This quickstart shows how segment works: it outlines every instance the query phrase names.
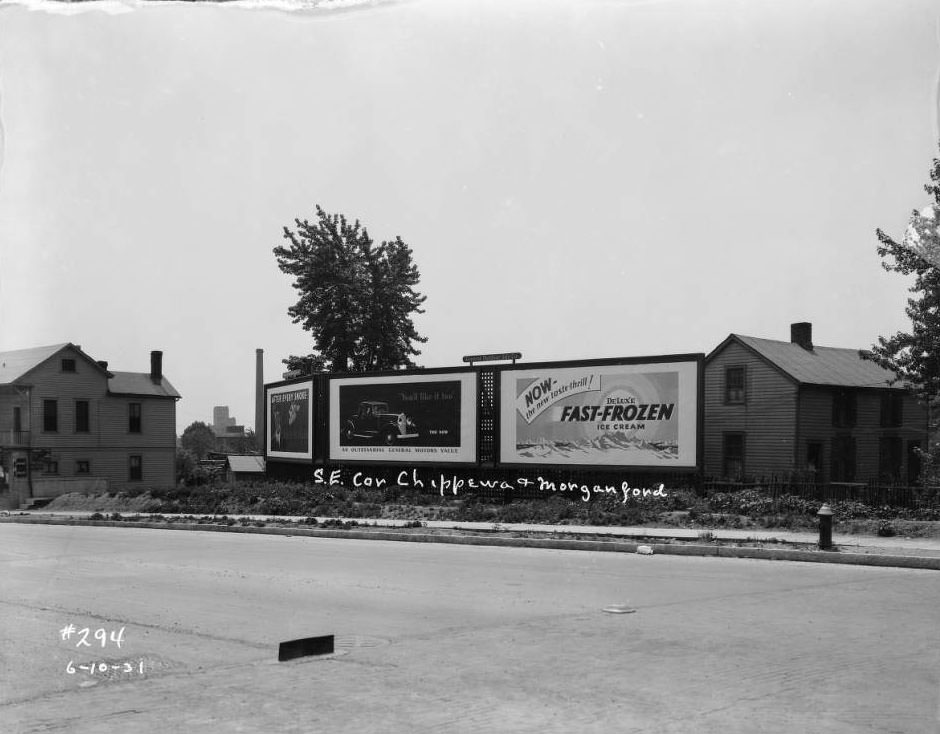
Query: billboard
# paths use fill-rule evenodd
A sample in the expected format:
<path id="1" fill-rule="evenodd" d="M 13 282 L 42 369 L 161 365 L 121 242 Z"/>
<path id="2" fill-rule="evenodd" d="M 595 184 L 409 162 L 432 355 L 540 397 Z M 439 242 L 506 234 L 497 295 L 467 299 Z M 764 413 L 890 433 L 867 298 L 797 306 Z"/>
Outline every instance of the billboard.
<path id="1" fill-rule="evenodd" d="M 331 378 L 329 385 L 329 457 L 331 461 L 421 462 L 476 463 L 476 372 L 448 372 L 379 376 Z"/>
<path id="2" fill-rule="evenodd" d="M 682 361 L 581 364 L 577 366 L 550 365 L 545 367 L 503 368 L 500 372 L 500 464 L 574 465 L 610 468 L 638 468 L 693 469 L 697 467 L 698 455 L 700 360 L 695 357 Z"/>
<path id="3" fill-rule="evenodd" d="M 313 383 L 311 381 L 266 388 L 266 395 L 266 449 L 267 456 L 273 458 L 304 460 L 312 460 L 313 452 Z"/>

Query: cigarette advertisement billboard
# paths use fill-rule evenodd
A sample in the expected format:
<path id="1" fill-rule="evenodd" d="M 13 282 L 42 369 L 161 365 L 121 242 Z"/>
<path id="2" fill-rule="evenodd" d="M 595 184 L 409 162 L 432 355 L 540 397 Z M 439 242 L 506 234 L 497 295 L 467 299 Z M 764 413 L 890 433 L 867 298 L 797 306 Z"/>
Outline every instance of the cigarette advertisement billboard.
<path id="1" fill-rule="evenodd" d="M 700 359 L 693 357 L 685 361 L 642 362 L 615 364 L 597 363 L 566 367 L 556 365 L 520 369 L 504 368 L 500 373 L 500 464 L 577 465 L 622 469 L 628 468 L 695 469 L 698 461 Z"/>
<path id="2" fill-rule="evenodd" d="M 331 378 L 329 385 L 329 457 L 331 461 L 361 461 L 419 463 L 474 463 L 477 457 L 476 416 L 477 393 L 475 372 L 457 372 L 359 377 Z"/>
<path id="3" fill-rule="evenodd" d="M 266 388 L 267 429 L 266 441 L 267 457 L 274 458 L 304 460 L 312 460 L 313 450 L 313 381 Z"/>

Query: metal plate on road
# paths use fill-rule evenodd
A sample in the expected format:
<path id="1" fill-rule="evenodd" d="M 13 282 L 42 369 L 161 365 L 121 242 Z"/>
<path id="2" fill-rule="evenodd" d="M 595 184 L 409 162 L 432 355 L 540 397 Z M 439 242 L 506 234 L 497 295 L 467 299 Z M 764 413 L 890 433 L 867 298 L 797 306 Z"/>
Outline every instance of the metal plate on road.
<path id="1" fill-rule="evenodd" d="M 610 605 L 606 607 L 601 610 L 607 613 L 618 614 L 625 614 L 632 613 L 636 611 L 636 609 L 625 605 L 614 604 L 616 605 Z"/>

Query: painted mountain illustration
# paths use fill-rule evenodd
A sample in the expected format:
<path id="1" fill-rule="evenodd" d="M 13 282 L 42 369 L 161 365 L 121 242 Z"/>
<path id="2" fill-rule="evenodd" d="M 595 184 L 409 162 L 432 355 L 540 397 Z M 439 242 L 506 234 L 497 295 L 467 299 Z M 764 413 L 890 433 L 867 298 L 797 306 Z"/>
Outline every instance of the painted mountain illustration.
<path id="1" fill-rule="evenodd" d="M 590 439 L 585 438 L 575 442 L 541 439 L 535 443 L 517 443 L 518 456 L 537 459 L 556 460 L 560 458 L 582 461 L 595 457 L 600 460 L 610 461 L 612 453 L 622 456 L 634 454 L 665 460 L 678 460 L 678 444 L 674 442 L 652 442 L 628 436 L 621 432 L 609 433 Z"/>

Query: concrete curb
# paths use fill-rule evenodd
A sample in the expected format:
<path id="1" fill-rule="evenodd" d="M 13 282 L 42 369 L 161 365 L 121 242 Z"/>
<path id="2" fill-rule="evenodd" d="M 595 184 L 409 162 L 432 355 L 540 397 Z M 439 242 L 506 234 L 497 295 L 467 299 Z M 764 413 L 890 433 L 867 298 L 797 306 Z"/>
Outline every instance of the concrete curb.
<path id="1" fill-rule="evenodd" d="M 725 546 L 717 544 L 679 544 L 619 541 L 579 540 L 546 538 L 510 537 L 503 535 L 440 535 L 434 534 L 332 529 L 299 527 L 295 528 L 179 523 L 93 520 L 68 518 L 31 517 L 14 516 L 0 518 L 0 523 L 139 528 L 143 529 L 203 531 L 364 540 L 376 540 L 507 547 L 516 547 L 605 552 L 636 553 L 638 546 L 645 545 L 653 549 L 653 554 L 777 560 L 936 570 L 940 571 L 940 557 L 845 553 L 837 551 L 802 550 L 779 548 Z"/>

